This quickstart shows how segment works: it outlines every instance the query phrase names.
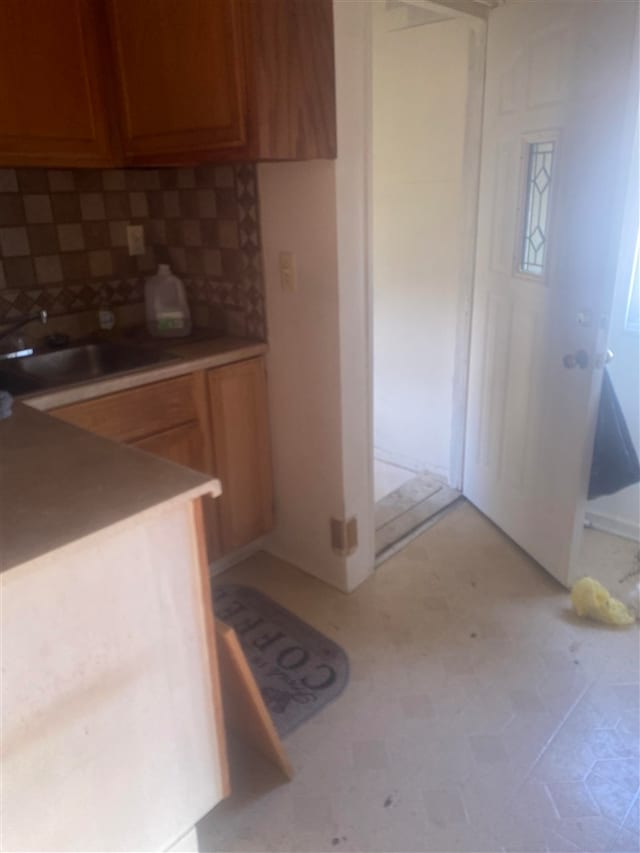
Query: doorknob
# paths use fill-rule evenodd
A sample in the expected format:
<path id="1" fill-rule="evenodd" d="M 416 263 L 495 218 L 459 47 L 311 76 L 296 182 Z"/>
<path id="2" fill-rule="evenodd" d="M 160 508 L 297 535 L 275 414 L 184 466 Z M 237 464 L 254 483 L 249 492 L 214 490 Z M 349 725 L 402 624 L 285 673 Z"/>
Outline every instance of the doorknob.
<path id="1" fill-rule="evenodd" d="M 595 359 L 595 365 L 597 368 L 601 368 L 608 364 L 612 361 L 614 357 L 614 353 L 611 349 L 607 349 L 604 354 L 598 354 Z"/>
<path id="2" fill-rule="evenodd" d="M 583 370 L 589 366 L 589 356 L 586 350 L 581 349 L 573 353 L 566 354 L 563 358 L 563 363 L 566 369 L 571 369 L 578 367 Z"/>

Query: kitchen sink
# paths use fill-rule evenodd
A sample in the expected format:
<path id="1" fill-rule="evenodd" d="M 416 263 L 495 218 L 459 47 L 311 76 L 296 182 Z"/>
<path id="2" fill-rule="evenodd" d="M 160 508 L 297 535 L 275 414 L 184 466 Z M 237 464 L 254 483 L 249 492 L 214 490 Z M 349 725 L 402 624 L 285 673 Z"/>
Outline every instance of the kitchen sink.
<path id="1" fill-rule="evenodd" d="M 154 349 L 119 343 L 101 342 L 66 348 L 52 352 L 13 359 L 0 365 L 0 389 L 6 390 L 15 395 L 19 395 L 75 383 L 93 380 L 174 360 L 177 356 Z"/>

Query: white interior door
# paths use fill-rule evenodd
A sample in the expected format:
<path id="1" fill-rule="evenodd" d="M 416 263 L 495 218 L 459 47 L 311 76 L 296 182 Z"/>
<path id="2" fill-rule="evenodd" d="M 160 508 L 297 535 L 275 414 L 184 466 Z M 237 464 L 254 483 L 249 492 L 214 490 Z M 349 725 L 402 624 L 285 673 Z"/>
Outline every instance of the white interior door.
<path id="1" fill-rule="evenodd" d="M 561 582 L 569 586 L 583 520 L 598 399 L 602 375 L 598 358 L 604 349 L 612 296 L 637 97 L 633 92 L 637 75 L 635 52 L 637 3 L 624 0 L 535 0 L 508 2 L 490 13 L 489 26 L 464 481 L 464 494 Z"/>

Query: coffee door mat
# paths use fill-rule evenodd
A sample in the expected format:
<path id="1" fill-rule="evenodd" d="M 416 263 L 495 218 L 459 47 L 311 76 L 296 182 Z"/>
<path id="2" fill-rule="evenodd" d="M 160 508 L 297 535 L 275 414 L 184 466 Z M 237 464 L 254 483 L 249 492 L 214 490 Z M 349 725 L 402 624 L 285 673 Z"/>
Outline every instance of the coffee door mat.
<path id="1" fill-rule="evenodd" d="M 215 588 L 213 595 L 215 616 L 234 629 L 280 736 L 286 736 L 340 695 L 349 680 L 349 660 L 344 650 L 330 639 L 255 588 L 234 584 L 225 584 Z"/>

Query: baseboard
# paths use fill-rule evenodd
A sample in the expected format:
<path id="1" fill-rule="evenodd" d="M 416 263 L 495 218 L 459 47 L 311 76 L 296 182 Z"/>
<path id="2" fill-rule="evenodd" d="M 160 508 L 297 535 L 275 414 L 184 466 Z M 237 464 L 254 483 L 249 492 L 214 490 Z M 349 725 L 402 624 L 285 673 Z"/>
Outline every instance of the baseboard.
<path id="1" fill-rule="evenodd" d="M 227 570 L 236 564 L 246 559 L 261 550 L 266 550 L 267 534 L 238 549 L 214 561 L 209 565 L 210 575 L 213 577 Z"/>
<path id="2" fill-rule="evenodd" d="M 384 450 L 380 448 L 374 447 L 374 459 L 384 463 L 390 464 L 412 472 L 416 474 L 426 473 L 433 476 L 444 484 L 449 486 L 448 471 L 444 470 L 437 470 L 427 465 L 422 461 L 406 456 L 402 454 Z"/>
<path id="3" fill-rule="evenodd" d="M 404 455 L 374 447 L 374 459 L 386 463 L 402 468 L 417 474 L 423 471 L 423 466 L 419 461 Z"/>
<path id="4" fill-rule="evenodd" d="M 640 522 L 636 523 L 606 515 L 601 513 L 587 511 L 585 514 L 585 522 L 590 526 L 597 530 L 626 538 L 635 541 L 640 542 Z"/>

